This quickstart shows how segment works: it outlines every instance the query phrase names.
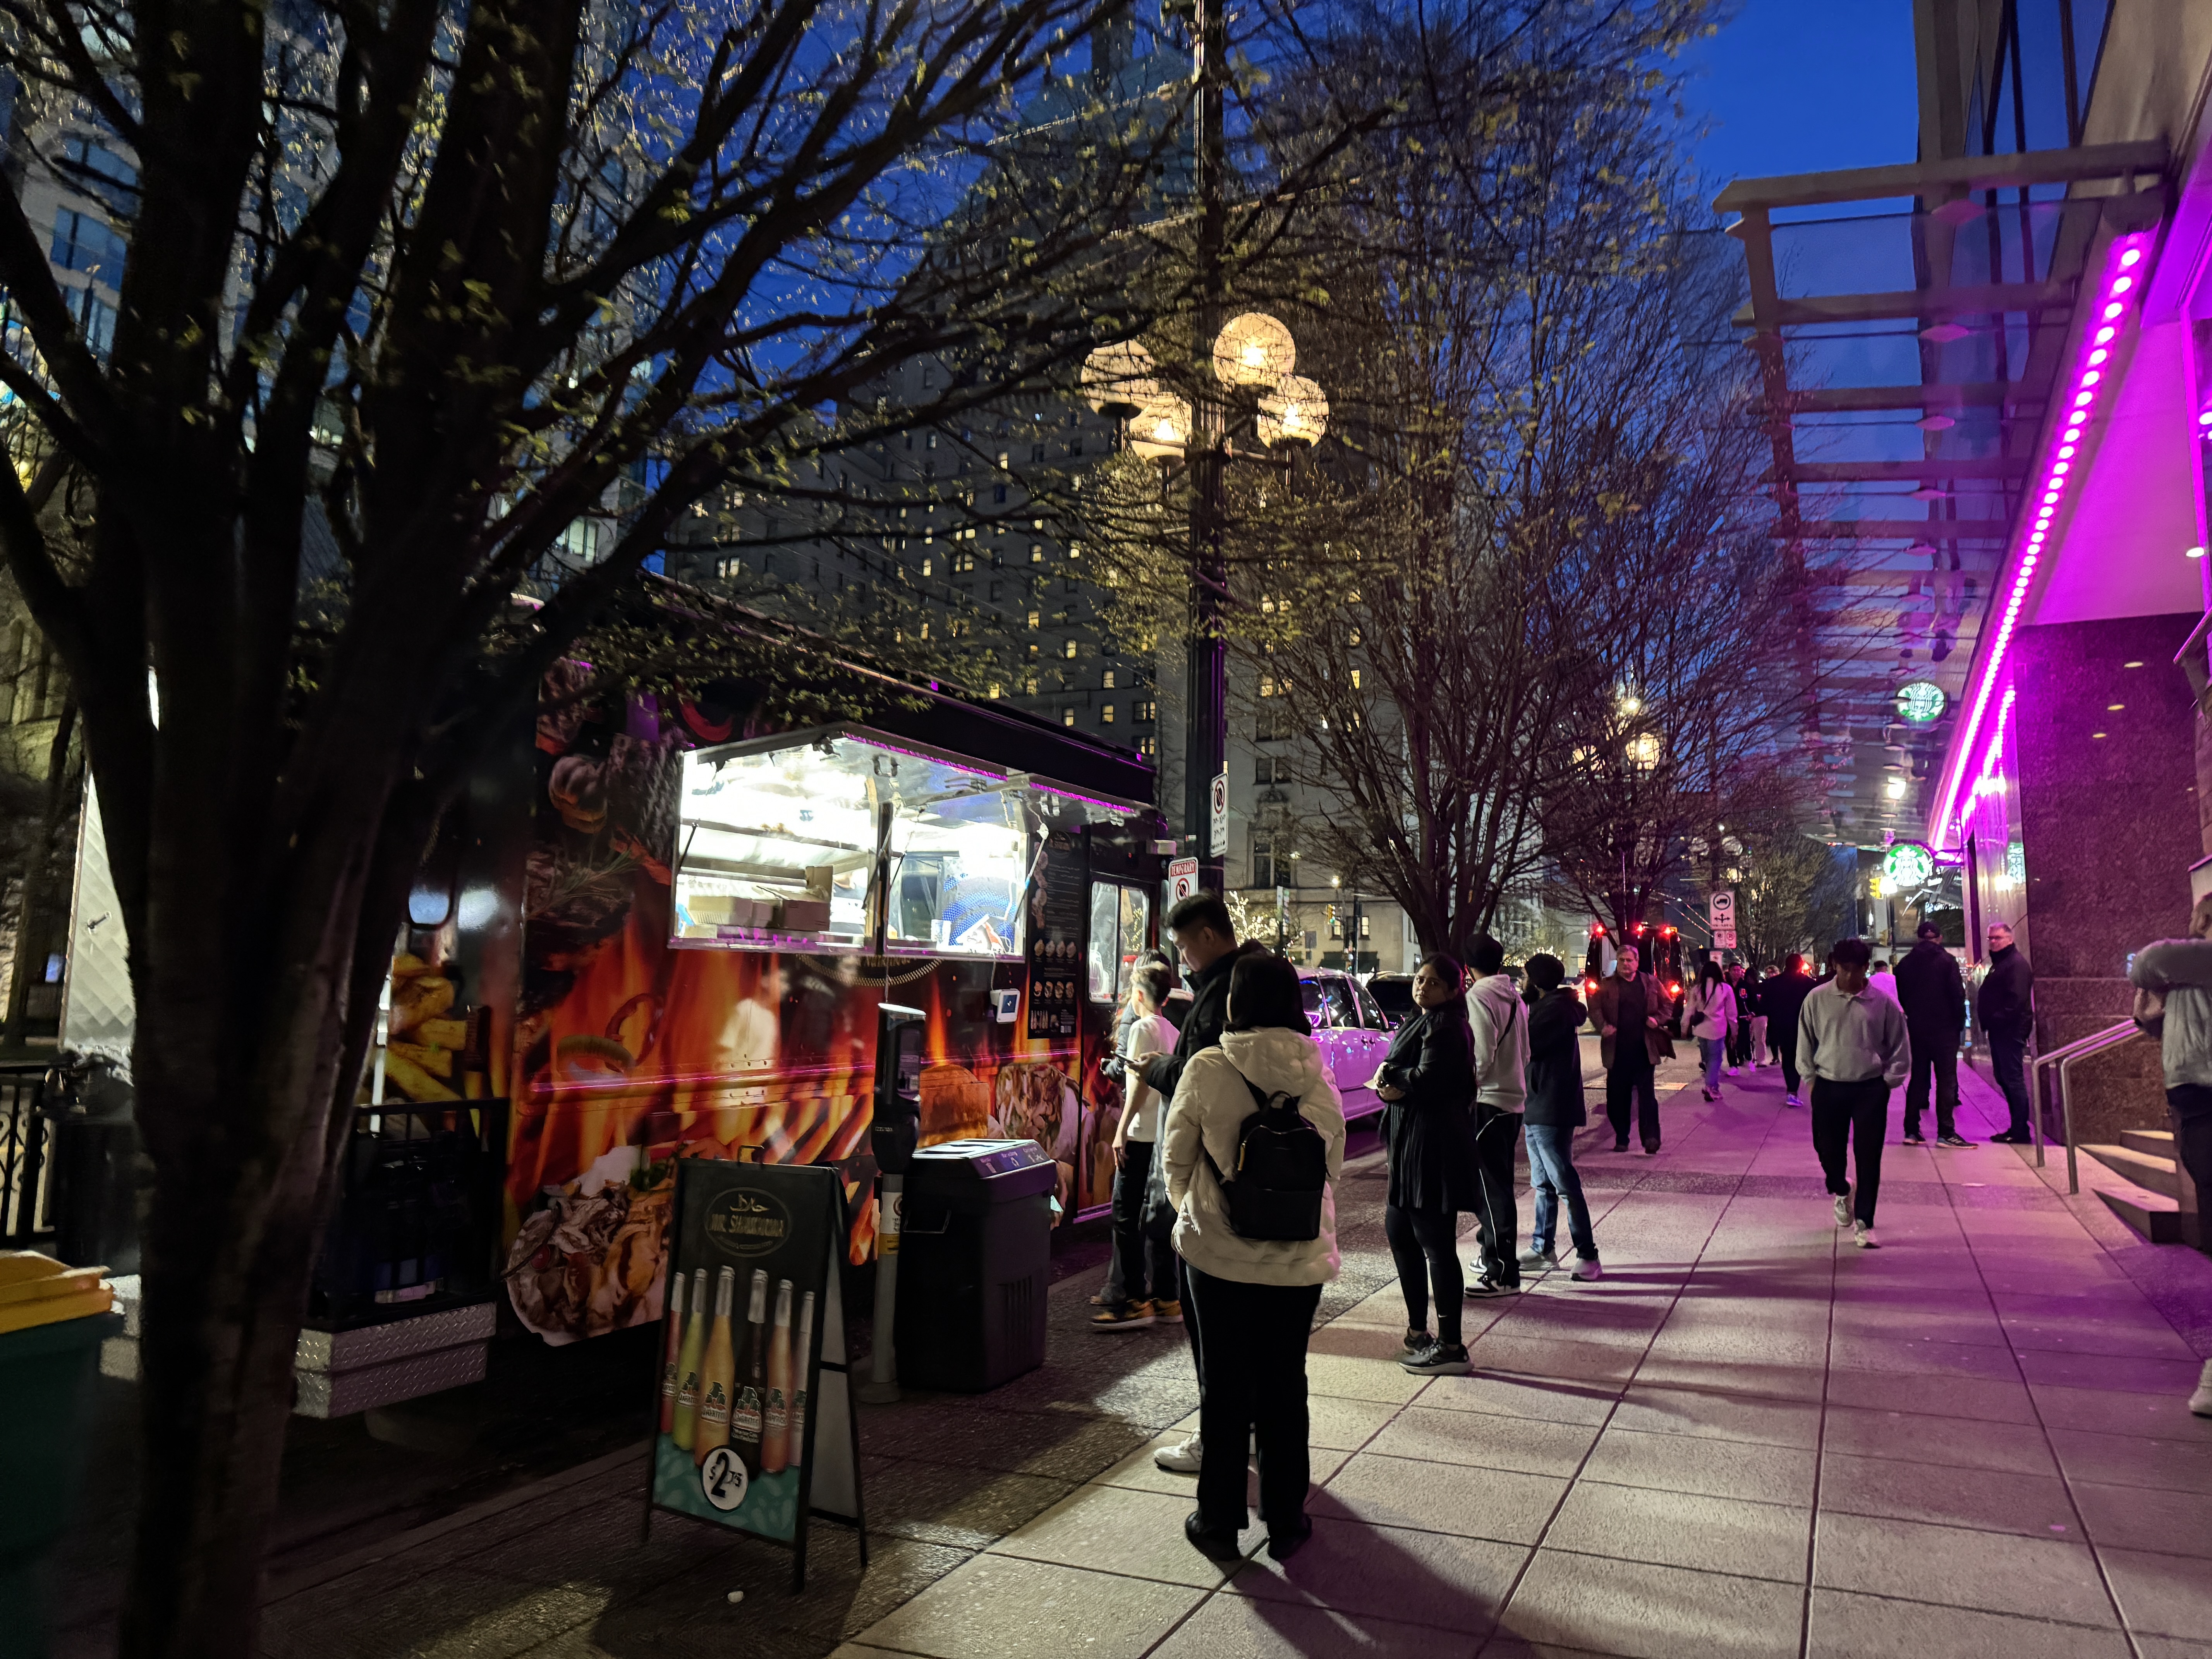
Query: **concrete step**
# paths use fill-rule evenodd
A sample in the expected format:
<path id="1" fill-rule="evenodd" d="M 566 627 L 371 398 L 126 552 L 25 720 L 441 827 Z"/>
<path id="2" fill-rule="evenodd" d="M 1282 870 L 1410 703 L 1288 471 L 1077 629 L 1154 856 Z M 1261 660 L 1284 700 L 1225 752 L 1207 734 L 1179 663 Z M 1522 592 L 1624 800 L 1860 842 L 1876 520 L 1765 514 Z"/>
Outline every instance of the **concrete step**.
<path id="1" fill-rule="evenodd" d="M 2079 1148 L 2081 1153 L 2094 1158 L 2139 1187 L 2178 1200 L 2179 1195 L 2179 1172 L 2175 1158 L 2170 1156 L 2158 1156 L 2125 1146 L 2106 1144 L 2085 1144 Z"/>
<path id="2" fill-rule="evenodd" d="M 2154 1157 L 2172 1159 L 2176 1157 L 2175 1136 L 2172 1131 L 2159 1129 L 2129 1129 L 2122 1131 L 2120 1144 L 2132 1150 Z"/>
<path id="3" fill-rule="evenodd" d="M 2149 1203 L 2096 1188 L 2097 1194 L 2118 1217 L 2154 1244 L 2184 1243 L 2179 1206 L 2163 1206 L 2154 1207 Z"/>

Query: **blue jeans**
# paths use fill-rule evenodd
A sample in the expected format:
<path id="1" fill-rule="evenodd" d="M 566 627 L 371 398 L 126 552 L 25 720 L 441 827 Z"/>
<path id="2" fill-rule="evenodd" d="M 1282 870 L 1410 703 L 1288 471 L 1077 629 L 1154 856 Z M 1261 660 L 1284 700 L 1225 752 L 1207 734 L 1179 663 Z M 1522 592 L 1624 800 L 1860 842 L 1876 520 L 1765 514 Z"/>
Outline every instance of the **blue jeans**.
<path id="1" fill-rule="evenodd" d="M 1597 1259 L 1599 1254 L 1583 1188 L 1572 1162 L 1573 1130 L 1571 1127 L 1529 1124 L 1525 1129 L 1534 1208 L 1531 1246 L 1546 1253 L 1553 1250 L 1559 1197 L 1565 1195 L 1571 1242 L 1578 1256 L 1586 1261 Z"/>
<path id="2" fill-rule="evenodd" d="M 1719 1087 L 1723 1060 L 1726 1051 L 1726 1038 L 1709 1039 L 1698 1038 L 1705 1089 L 1717 1092 Z"/>

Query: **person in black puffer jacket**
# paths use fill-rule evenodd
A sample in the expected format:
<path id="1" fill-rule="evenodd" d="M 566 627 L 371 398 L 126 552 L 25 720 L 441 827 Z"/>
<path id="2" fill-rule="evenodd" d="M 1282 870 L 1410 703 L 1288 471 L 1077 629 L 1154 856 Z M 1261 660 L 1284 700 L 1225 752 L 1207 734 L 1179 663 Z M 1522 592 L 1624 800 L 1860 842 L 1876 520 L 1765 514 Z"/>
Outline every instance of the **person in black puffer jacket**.
<path id="1" fill-rule="evenodd" d="M 1407 1305 L 1407 1324 L 1401 1363 L 1406 1370 L 1425 1375 L 1465 1374 L 1470 1363 L 1461 1337 L 1464 1279 L 1455 1251 L 1458 1212 L 1480 1202 L 1480 1183 L 1474 1144 L 1474 1071 L 1463 969 L 1449 955 L 1434 954 L 1422 961 L 1412 988 L 1419 1012 L 1399 1026 L 1376 1078 L 1376 1094 L 1388 1103 L 1384 1127 L 1389 1168 L 1384 1224 Z M 1438 1331 L 1433 1340 L 1428 1333 L 1428 1306 L 1432 1290 Z"/>
<path id="2" fill-rule="evenodd" d="M 1559 1203 L 1565 1197 L 1570 1236 L 1577 1258 L 1571 1277 L 1587 1282 L 1602 1275 L 1589 1208 L 1571 1158 L 1574 1133 L 1588 1121 L 1582 1088 L 1582 1057 L 1577 1030 L 1587 1022 L 1588 1012 L 1565 981 L 1564 963 L 1555 956 L 1540 952 L 1529 957 L 1525 969 L 1531 988 L 1528 1016 L 1529 1054 L 1524 1135 L 1528 1149 L 1534 1212 L 1529 1247 L 1519 1258 L 1524 1269 L 1557 1266 L 1556 1231 Z"/>

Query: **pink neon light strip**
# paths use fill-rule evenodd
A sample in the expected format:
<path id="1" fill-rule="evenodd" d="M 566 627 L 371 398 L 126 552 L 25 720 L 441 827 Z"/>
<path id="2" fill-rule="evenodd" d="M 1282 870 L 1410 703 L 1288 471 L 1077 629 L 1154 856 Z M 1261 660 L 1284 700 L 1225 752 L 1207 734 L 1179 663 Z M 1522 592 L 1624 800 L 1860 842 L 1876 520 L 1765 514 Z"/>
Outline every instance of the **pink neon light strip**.
<path id="1" fill-rule="evenodd" d="M 2116 239 L 2106 270 L 2094 292 L 2096 329 L 2086 331 L 2083 356 L 2061 398 L 2067 401 L 2065 416 L 2055 424 L 2038 490 L 2032 491 L 2015 536 L 2014 566 L 2004 608 L 1998 617 L 1990 650 L 1976 687 L 1968 719 L 1959 734 L 1930 839 L 1938 848 L 1962 827 L 1959 801 L 1967 777 L 1970 756 L 2001 678 L 2005 658 L 2060 501 L 2071 479 L 2072 459 L 2101 388 L 2106 347 L 2140 286 L 2141 266 L 2147 255 L 2152 234 L 2144 231 Z M 2008 686 L 1979 777 L 1985 778 L 1999 757 L 2003 723 L 2014 696 Z"/>

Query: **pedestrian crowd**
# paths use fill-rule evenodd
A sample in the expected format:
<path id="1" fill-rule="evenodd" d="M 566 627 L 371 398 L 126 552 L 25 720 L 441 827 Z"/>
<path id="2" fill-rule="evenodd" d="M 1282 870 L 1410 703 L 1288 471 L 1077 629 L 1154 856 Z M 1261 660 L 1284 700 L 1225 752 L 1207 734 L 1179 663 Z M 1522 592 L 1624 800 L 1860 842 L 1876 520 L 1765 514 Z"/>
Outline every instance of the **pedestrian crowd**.
<path id="1" fill-rule="evenodd" d="M 1655 1076 L 1679 1026 L 1698 1043 L 1704 1099 L 1720 1100 L 1723 1078 L 1778 1065 L 1790 1108 L 1808 1108 L 1810 1137 L 1839 1230 L 1873 1249 L 1891 1095 L 1905 1088 L 1903 1143 L 1917 1146 L 1932 1097 L 1937 1146 L 1971 1148 L 1957 1131 L 1958 1062 L 1970 1001 L 1962 972 L 1934 922 L 1922 923 L 1913 949 L 1891 965 L 1857 937 L 1836 941 L 1817 980 L 1802 955 L 1771 969 L 1705 963 L 1680 1007 L 1629 945 L 1583 1002 L 1556 956 L 1531 956 L 1516 986 L 1498 939 L 1480 935 L 1461 959 L 1437 952 L 1419 963 L 1407 1014 L 1372 1077 L 1388 1167 L 1384 1225 L 1407 1313 L 1399 1364 L 1415 1375 L 1465 1374 L 1464 1303 L 1518 1293 L 1525 1274 L 1559 1267 L 1562 1206 L 1575 1283 L 1601 1279 L 1601 1255 L 1572 1151 L 1586 1119 L 1578 1030 L 1588 1023 L 1597 1034 L 1614 1152 L 1626 1152 L 1632 1125 L 1648 1157 L 1662 1146 Z M 1114 1140 L 1113 1260 L 1093 1324 L 1106 1332 L 1182 1320 L 1199 1375 L 1198 1431 L 1155 1455 L 1162 1468 L 1198 1476 L 1187 1537 L 1210 1557 L 1235 1559 L 1253 1462 L 1269 1554 L 1285 1560 L 1310 1537 L 1306 1347 L 1323 1284 L 1337 1276 L 1336 1200 L 1346 1141 L 1344 1101 L 1311 1032 L 1296 967 L 1255 942 L 1239 943 L 1220 896 L 1200 891 L 1164 918 L 1188 987 L 1179 1023 L 1170 1019 L 1172 968 L 1157 951 L 1137 964 L 1109 1070 L 1123 1082 L 1126 1106 Z M 2202 1188 L 2212 1189 L 2212 897 L 2193 911 L 2189 938 L 2148 945 L 2131 963 L 2137 1024 L 2159 1038 L 2181 1162 Z M 2011 1120 L 1998 1143 L 2031 1139 L 2024 1051 L 2033 1029 L 2033 975 L 2008 925 L 1989 927 L 1990 966 L 1971 1005 Z M 1525 1146 L 1534 1204 L 1531 1234 L 1520 1246 L 1513 1171 Z M 2212 1416 L 2212 1362 L 2191 1406 Z M 1474 1219 L 1473 1258 L 1460 1256 L 1462 1217 Z"/>

